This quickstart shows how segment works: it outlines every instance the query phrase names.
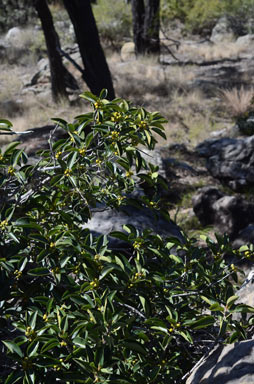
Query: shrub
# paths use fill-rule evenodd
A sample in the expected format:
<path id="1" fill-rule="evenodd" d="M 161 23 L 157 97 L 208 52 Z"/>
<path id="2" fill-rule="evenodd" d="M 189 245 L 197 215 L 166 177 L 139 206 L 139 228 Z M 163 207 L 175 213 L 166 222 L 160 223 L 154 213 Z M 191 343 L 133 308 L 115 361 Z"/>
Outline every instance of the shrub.
<path id="1" fill-rule="evenodd" d="M 5 384 L 20 383 L 153 383 L 179 383 L 182 377 L 209 347 L 220 341 L 231 342 L 248 337 L 248 325 L 252 323 L 252 317 L 247 321 L 243 314 L 241 322 L 232 319 L 234 312 L 253 312 L 252 308 L 242 305 L 235 305 L 235 283 L 237 279 L 236 265 L 226 266 L 223 255 L 232 252 L 226 238 L 219 238 L 216 244 L 207 239 L 207 248 L 200 248 L 192 238 L 182 243 L 174 238 L 163 238 L 147 229 L 141 234 L 131 225 L 124 226 L 123 231 L 110 234 L 126 243 L 123 248 L 112 249 L 106 236 L 95 237 L 84 226 L 97 206 L 122 210 L 127 203 L 149 207 L 155 213 L 163 209 L 156 193 L 158 183 L 163 183 L 156 168 L 142 158 L 141 145 L 153 149 L 156 142 L 154 132 L 164 137 L 163 128 L 164 119 L 156 112 L 150 113 L 141 108 L 135 108 L 121 98 L 108 102 L 103 91 L 100 97 L 85 92 L 82 97 L 90 102 L 93 110 L 77 117 L 71 125 L 61 119 L 53 120 L 65 130 L 68 138 L 54 142 L 50 138 L 50 149 L 41 153 L 39 161 L 31 163 L 15 141 L 0 153 L 0 277 L 1 281 L 0 304 L 1 368 L 0 381 Z M 144 182 L 154 187 L 154 198 L 143 195 L 134 202 L 131 193 L 137 186 L 142 187 Z M 11 122 L 2 119 L 0 127 L 6 133 L 11 133 Z M 243 253 L 252 258 L 253 249 L 244 248 L 237 253 L 240 259 Z"/>
<path id="2" fill-rule="evenodd" d="M 123 0 L 99 0 L 93 5 L 93 10 L 96 21 L 97 26 L 101 37 L 106 44 L 116 49 L 120 48 L 124 41 L 131 36 L 132 25 L 131 24 L 131 14 L 130 5 Z"/>
<path id="3" fill-rule="evenodd" d="M 230 24 L 236 35 L 242 35 L 246 33 L 253 33 L 252 21 L 254 16 L 254 0 L 212 0 L 208 1 L 204 0 L 190 0 L 186 1 L 182 0 L 179 1 L 175 0 L 164 0 L 162 3 L 162 17 L 167 20 L 167 19 L 172 20 L 176 18 L 185 23 L 186 29 L 191 32 L 205 34 L 209 34 L 219 18 L 223 16 L 227 16 Z"/>

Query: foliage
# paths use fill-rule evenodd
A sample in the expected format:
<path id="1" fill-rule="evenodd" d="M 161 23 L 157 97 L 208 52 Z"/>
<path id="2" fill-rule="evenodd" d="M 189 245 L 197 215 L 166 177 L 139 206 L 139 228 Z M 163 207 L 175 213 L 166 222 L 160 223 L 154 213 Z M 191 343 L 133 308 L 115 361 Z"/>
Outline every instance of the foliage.
<path id="1" fill-rule="evenodd" d="M 104 42 L 114 48 L 120 48 L 126 38 L 130 37 L 131 33 L 131 14 L 130 5 L 123 0 L 98 0 L 93 6 L 93 11 L 96 21 L 96 22 L 100 35 Z"/>
<path id="2" fill-rule="evenodd" d="M 237 35 L 253 32 L 252 25 L 252 21 L 254 14 L 254 0 L 212 0 L 208 1 L 204 0 L 163 0 L 161 10 L 164 21 L 177 18 L 183 22 L 188 30 L 192 32 L 205 33 L 210 33 L 217 20 L 223 16 L 228 16 L 230 24 Z"/>
<path id="3" fill-rule="evenodd" d="M 18 25 L 25 25 L 29 22 L 27 21 L 32 22 L 35 16 L 35 12 L 32 6 L 32 0 L 0 0 L 0 30 L 5 32 L 9 28 L 14 27 Z"/>
<path id="4" fill-rule="evenodd" d="M 248 337 L 248 327 L 253 321 L 252 315 L 247 322 L 245 312 L 253 312 L 252 308 L 235 303 L 235 283 L 237 279 L 237 266 L 224 264 L 224 253 L 232 253 L 227 238 L 219 238 L 216 244 L 206 238 L 207 248 L 201 248 L 190 238 L 181 243 L 177 238 L 163 238 L 147 229 L 141 234 L 131 225 L 124 226 L 122 232 L 115 232 L 110 235 L 123 241 L 125 246 L 113 249 L 105 236 L 95 237 L 85 226 L 96 207 L 123 209 L 127 203 L 149 207 L 155 214 L 163 209 L 156 197 L 159 183 L 164 184 L 158 174 L 158 169 L 144 160 L 140 146 L 153 149 L 156 142 L 154 132 L 164 137 L 163 128 L 164 119 L 157 112 L 150 113 L 141 108 L 135 108 L 121 98 L 108 102 L 103 91 L 99 98 L 88 92 L 82 96 L 91 103 L 93 111 L 79 116 L 71 125 L 61 119 L 54 119 L 56 127 L 61 126 L 69 137 L 54 142 L 50 138 L 50 150 L 42 152 L 38 161 L 34 165 L 15 141 L 0 153 L 0 271 L 1 289 L 0 308 L 1 366 L 0 382 L 7 384 L 18 383 L 119 383 L 179 383 L 182 377 L 204 353 L 218 341 L 232 342 Z M 135 202 L 131 198 L 131 192 L 145 183 L 153 187 L 155 194 L 153 198 L 142 195 Z M 12 133 L 10 121 L 1 120 L 0 127 L 5 133 Z M 253 249 L 244 248 L 235 255 L 252 257 Z M 232 318 L 235 312 L 240 312 L 241 322 Z"/>

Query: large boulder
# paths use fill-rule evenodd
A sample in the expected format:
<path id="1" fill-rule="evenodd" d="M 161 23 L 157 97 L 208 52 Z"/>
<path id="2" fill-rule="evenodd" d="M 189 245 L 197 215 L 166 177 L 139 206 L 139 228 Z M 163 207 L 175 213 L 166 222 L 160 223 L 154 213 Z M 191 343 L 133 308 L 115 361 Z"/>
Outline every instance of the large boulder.
<path id="1" fill-rule="evenodd" d="M 215 187 L 213 186 L 207 186 L 198 190 L 197 194 L 194 195 L 192 199 L 193 209 L 194 212 L 203 226 L 214 224 L 215 220 L 215 211 L 213 205 L 219 199 L 225 195 Z"/>
<path id="2" fill-rule="evenodd" d="M 237 139 L 233 138 L 210 139 L 201 143 L 196 147 L 196 151 L 201 157 L 205 157 L 207 160 L 206 164 L 207 168 L 213 177 L 218 179 L 226 184 L 234 190 L 239 190 L 254 185 L 254 136 L 249 136 L 251 137 Z"/>
<path id="3" fill-rule="evenodd" d="M 16 48 L 20 48 L 22 45 L 23 38 L 23 34 L 22 30 L 18 27 L 12 27 L 7 33 L 5 37 L 5 41 L 11 46 Z"/>
<path id="4" fill-rule="evenodd" d="M 118 211 L 114 209 L 103 209 L 103 207 L 98 207 L 92 215 L 92 217 L 84 227 L 89 229 L 95 236 L 104 235 L 108 235 L 112 232 L 116 231 L 123 232 L 123 225 L 130 224 L 134 226 L 137 230 L 141 232 L 147 229 L 151 230 L 153 233 L 157 233 L 165 237 L 173 237 L 183 242 L 184 240 L 179 227 L 171 221 L 167 221 L 160 215 L 147 208 L 139 208 L 128 205 L 123 209 L 125 210 Z M 115 238 L 109 237 L 109 243 L 112 248 L 119 247 L 126 247 L 130 246 L 121 240 Z"/>
<path id="5" fill-rule="evenodd" d="M 197 366 L 188 379 L 187 378 L 186 384 L 254 384 L 254 340 L 248 340 L 224 346 L 219 345 L 213 349 L 201 365 Z"/>
<path id="6" fill-rule="evenodd" d="M 235 39 L 234 33 L 230 25 L 229 21 L 227 17 L 221 17 L 216 24 L 212 31 L 210 39 L 213 43 L 230 42 L 234 41 Z"/>
<path id="7" fill-rule="evenodd" d="M 249 224 L 239 232 L 236 238 L 233 242 L 232 244 L 233 248 L 237 249 L 244 245 L 251 244 L 251 243 L 254 244 L 254 222 Z"/>
<path id="8" fill-rule="evenodd" d="M 244 235 L 240 232 L 245 229 L 249 224 L 254 223 L 254 204 L 245 200 L 242 196 L 233 196 L 225 195 L 215 187 L 205 187 L 200 189 L 199 189 L 197 194 L 193 196 L 193 209 L 201 224 L 205 226 L 210 225 L 214 225 L 217 231 L 222 234 L 227 233 L 233 240 Z M 253 236 L 248 239 L 247 237 L 247 233 L 245 233 L 244 240 L 248 243 L 250 243 Z M 248 233 L 250 237 L 250 231 Z"/>

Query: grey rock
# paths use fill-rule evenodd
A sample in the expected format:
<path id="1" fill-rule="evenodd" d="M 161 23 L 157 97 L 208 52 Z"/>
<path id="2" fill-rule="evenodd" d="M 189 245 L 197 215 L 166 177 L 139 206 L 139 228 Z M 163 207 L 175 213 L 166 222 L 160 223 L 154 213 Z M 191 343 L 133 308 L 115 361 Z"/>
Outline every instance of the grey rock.
<path id="1" fill-rule="evenodd" d="M 254 307 L 254 271 L 252 268 L 249 272 L 247 277 L 244 282 L 242 286 L 238 291 L 237 294 L 238 298 L 236 302 L 236 304 L 240 303 L 248 305 Z M 234 319 L 239 319 L 239 314 L 235 314 Z"/>
<path id="2" fill-rule="evenodd" d="M 6 40 L 7 44 L 12 46 L 16 48 L 19 48 L 22 44 L 22 30 L 18 27 L 12 27 L 7 33 L 5 37 L 5 42 Z"/>
<path id="3" fill-rule="evenodd" d="M 235 190 L 240 190 L 244 187 L 254 185 L 254 136 L 236 139 L 232 138 L 211 139 L 203 142 L 196 147 L 196 151 L 201 157 L 205 157 L 207 159 L 206 166 L 212 176 L 222 181 Z"/>
<path id="4" fill-rule="evenodd" d="M 199 189 L 197 194 L 193 196 L 193 210 L 203 226 L 214 225 L 217 231 L 222 234 L 227 233 L 230 237 L 236 241 L 235 245 L 243 241 L 247 240 L 250 235 L 250 227 L 248 232 L 246 228 L 249 224 L 254 223 L 254 204 L 245 200 L 242 196 L 233 196 L 225 195 L 215 187 L 210 186 Z"/>
<path id="5" fill-rule="evenodd" d="M 250 44 L 254 44 L 254 34 L 246 34 L 248 35 L 241 36 L 237 38 L 236 43 L 237 44 L 241 46 L 249 46 Z"/>
<path id="6" fill-rule="evenodd" d="M 124 44 L 121 49 L 121 59 L 124 61 L 131 61 L 136 59 L 135 50 L 135 46 L 133 42 L 128 42 Z"/>
<path id="7" fill-rule="evenodd" d="M 254 204 L 247 201 L 243 198 L 239 196 L 224 196 L 218 200 L 213 204 L 214 216 L 214 223 L 221 233 L 226 233 L 232 238 L 236 238 L 239 232 L 243 229 L 250 223 L 254 221 Z"/>
<path id="8" fill-rule="evenodd" d="M 202 188 L 198 190 L 197 194 L 193 196 L 192 201 L 193 206 L 193 210 L 196 215 L 203 226 L 208 226 L 206 225 L 214 224 L 215 220 L 215 211 L 213 205 L 219 199 L 225 195 L 215 187 L 213 186 L 207 186 Z"/>
<path id="9" fill-rule="evenodd" d="M 16 140 L 21 142 L 20 147 L 24 149 L 29 156 L 35 156 L 36 152 L 42 149 L 49 149 L 49 139 L 56 125 L 48 125 L 46 126 L 29 129 L 30 133 L 23 135 L 18 135 Z M 56 141 L 63 138 L 67 137 L 66 133 L 63 129 L 58 127 L 54 132 L 52 136 L 53 140 Z"/>
<path id="10" fill-rule="evenodd" d="M 234 240 L 232 244 L 233 248 L 237 249 L 241 247 L 243 245 L 250 244 L 254 244 L 254 223 L 250 223 L 250 224 L 239 232 L 236 239 Z"/>
<path id="11" fill-rule="evenodd" d="M 153 232 L 165 237 L 174 237 L 183 242 L 183 237 L 179 227 L 171 221 L 165 220 L 161 215 L 157 215 L 147 208 L 143 208 L 139 209 L 132 206 L 126 206 L 123 210 L 119 211 L 112 209 L 104 209 L 102 207 L 92 214 L 92 218 L 84 226 L 84 228 L 89 228 L 91 232 L 98 236 L 99 235 L 108 235 L 114 231 L 126 232 L 123 231 L 123 225 L 130 224 L 134 226 L 137 230 L 142 232 L 146 229 L 150 229 Z M 110 247 L 125 246 L 127 245 L 123 241 L 110 237 Z"/>
<path id="12" fill-rule="evenodd" d="M 233 31 L 227 18 L 228 17 L 221 17 L 216 24 L 212 31 L 212 33 L 210 39 L 211 41 L 215 43 L 224 42 L 231 42 L 235 40 L 234 32 Z"/>
<path id="13" fill-rule="evenodd" d="M 214 348 L 202 364 L 196 368 L 186 382 L 186 384 L 253 384 L 254 380 L 254 340 L 248 340 L 224 346 L 220 345 Z"/>
<path id="14" fill-rule="evenodd" d="M 237 124 L 239 131 L 240 134 L 248 136 L 254 135 L 254 117 L 253 112 L 246 118 L 242 118 L 238 119 Z"/>

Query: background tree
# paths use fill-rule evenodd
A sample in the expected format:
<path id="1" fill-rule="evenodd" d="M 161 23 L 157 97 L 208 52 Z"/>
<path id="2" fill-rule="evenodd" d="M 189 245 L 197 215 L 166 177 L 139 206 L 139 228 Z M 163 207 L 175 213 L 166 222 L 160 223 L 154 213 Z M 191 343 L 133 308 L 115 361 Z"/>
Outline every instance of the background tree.
<path id="1" fill-rule="evenodd" d="M 159 14 L 160 6 L 160 0 L 132 0 L 133 31 L 135 47 L 136 54 L 160 54 L 160 41 L 159 37 L 160 23 L 160 18 Z"/>
<path id="2" fill-rule="evenodd" d="M 102 89 L 105 88 L 108 90 L 108 98 L 112 100 L 115 96 L 111 75 L 108 67 L 104 53 L 100 43 L 99 36 L 94 16 L 92 10 L 90 0 L 63 0 L 63 3 L 67 11 L 72 22 L 84 67 L 82 74 L 82 76 L 89 88 L 94 94 L 99 95 Z"/>
<path id="3" fill-rule="evenodd" d="M 51 82 L 52 94 L 54 101 L 58 101 L 62 98 L 68 98 L 67 87 L 74 89 L 78 89 L 78 85 L 75 79 L 62 63 L 62 58 L 60 53 L 61 49 L 59 38 L 57 33 L 55 29 L 51 13 L 46 1 L 47 0 L 34 0 L 34 6 L 36 10 L 41 23 L 45 38 L 47 49 L 49 61 L 51 77 Z"/>

